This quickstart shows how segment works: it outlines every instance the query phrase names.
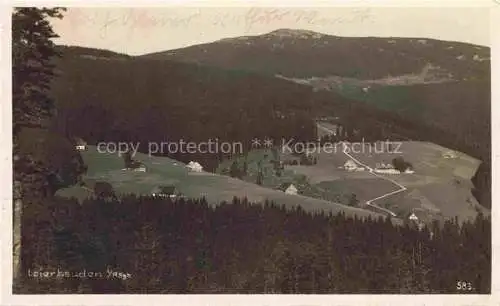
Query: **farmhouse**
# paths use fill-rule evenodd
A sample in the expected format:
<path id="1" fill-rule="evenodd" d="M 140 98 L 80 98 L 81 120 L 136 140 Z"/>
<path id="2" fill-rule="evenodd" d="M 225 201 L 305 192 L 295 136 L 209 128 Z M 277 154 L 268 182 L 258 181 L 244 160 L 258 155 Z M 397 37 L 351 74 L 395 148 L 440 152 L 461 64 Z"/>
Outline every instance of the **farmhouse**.
<path id="1" fill-rule="evenodd" d="M 288 188 L 285 191 L 285 193 L 289 194 L 296 195 L 298 192 L 297 188 L 292 184 L 290 184 Z"/>
<path id="2" fill-rule="evenodd" d="M 388 174 L 399 174 L 401 173 L 399 170 L 395 169 L 393 165 L 389 163 L 385 164 L 382 162 L 383 163 L 378 163 L 377 162 L 376 167 L 374 170 L 375 173 Z"/>
<path id="3" fill-rule="evenodd" d="M 186 167 L 191 171 L 194 172 L 201 172 L 203 171 L 203 167 L 197 162 L 190 161 L 187 165 Z"/>
<path id="4" fill-rule="evenodd" d="M 138 172 L 146 172 L 147 170 L 146 166 L 142 163 L 138 161 L 132 160 L 129 165 L 129 166 L 121 170 L 130 170 Z"/>
<path id="5" fill-rule="evenodd" d="M 422 221 L 426 219 L 426 218 L 424 214 L 420 211 L 412 211 L 412 213 L 408 215 L 408 221 L 410 222 L 410 226 L 415 228 L 421 231 L 425 228 L 425 222 Z M 416 215 L 418 214 L 419 216 Z"/>
<path id="6" fill-rule="evenodd" d="M 298 194 L 298 190 L 293 184 L 289 183 L 283 183 L 277 188 L 280 190 L 286 193 L 287 194 L 296 195 Z"/>
<path id="7" fill-rule="evenodd" d="M 376 168 L 379 169 L 394 169 L 394 166 L 393 165 L 389 163 L 386 164 L 383 162 L 379 163 L 376 163 Z"/>
<path id="8" fill-rule="evenodd" d="M 399 170 L 395 169 L 375 169 L 374 171 L 375 173 L 386 174 L 400 174 L 401 172 Z"/>
<path id="9" fill-rule="evenodd" d="M 79 138 L 75 138 L 75 149 L 78 151 L 85 151 L 87 148 L 87 144 L 83 139 Z"/>
<path id="10" fill-rule="evenodd" d="M 446 159 L 453 159 L 457 158 L 456 152 L 449 150 L 451 151 L 448 151 L 444 153 L 443 153 L 442 157 Z"/>
<path id="11" fill-rule="evenodd" d="M 178 193 L 176 187 L 172 185 L 169 185 L 165 186 L 159 186 L 153 189 L 151 193 L 153 197 L 170 198 L 176 198 Z"/>
<path id="12" fill-rule="evenodd" d="M 350 171 L 360 171 L 357 169 L 359 169 L 357 165 L 354 161 L 350 159 L 345 162 L 344 166 L 343 166 L 345 170 Z M 363 169 L 362 167 L 361 169 Z"/>
<path id="13" fill-rule="evenodd" d="M 146 172 L 146 170 L 147 170 L 145 165 L 141 163 L 138 163 L 137 167 L 134 167 L 133 170 L 137 172 Z"/>

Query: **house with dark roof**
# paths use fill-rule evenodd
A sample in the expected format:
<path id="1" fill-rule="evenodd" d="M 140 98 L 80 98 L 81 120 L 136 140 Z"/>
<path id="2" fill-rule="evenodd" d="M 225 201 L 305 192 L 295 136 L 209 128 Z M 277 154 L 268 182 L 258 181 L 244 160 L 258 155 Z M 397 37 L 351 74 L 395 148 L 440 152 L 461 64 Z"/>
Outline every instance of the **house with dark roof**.
<path id="1" fill-rule="evenodd" d="M 134 160 L 130 163 L 129 169 L 134 171 L 145 172 L 147 171 L 146 166 L 142 163 L 138 161 Z"/>
<path id="2" fill-rule="evenodd" d="M 83 139 L 76 137 L 75 136 L 74 141 L 75 149 L 78 151 L 85 151 L 87 148 L 87 144 Z"/>
<path id="3" fill-rule="evenodd" d="M 276 189 L 278 189 L 288 194 L 295 195 L 299 194 L 298 193 L 298 189 L 291 183 L 283 183 Z"/>
<path id="4" fill-rule="evenodd" d="M 155 197 L 167 198 L 167 197 L 171 198 L 175 198 L 177 197 L 179 193 L 175 185 L 164 185 L 162 186 L 158 186 L 153 189 L 151 193 L 152 196 Z"/>

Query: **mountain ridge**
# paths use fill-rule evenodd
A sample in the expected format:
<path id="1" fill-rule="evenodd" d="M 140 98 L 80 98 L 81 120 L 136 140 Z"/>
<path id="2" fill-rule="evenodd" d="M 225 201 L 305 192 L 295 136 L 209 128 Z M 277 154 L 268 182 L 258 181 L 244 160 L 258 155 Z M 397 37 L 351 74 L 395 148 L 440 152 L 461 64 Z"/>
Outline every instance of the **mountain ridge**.
<path id="1" fill-rule="evenodd" d="M 490 48 L 474 44 L 426 38 L 376 37 L 347 37 L 325 34 L 308 30 L 282 28 L 260 35 L 234 37 L 182 48 L 145 54 L 140 56 L 155 59 L 170 59 L 226 68 L 235 68 L 288 77 L 322 77 L 331 76 L 354 77 L 360 79 L 369 79 L 417 73 L 429 64 L 447 71 L 459 79 L 466 78 L 483 78 L 489 74 Z"/>

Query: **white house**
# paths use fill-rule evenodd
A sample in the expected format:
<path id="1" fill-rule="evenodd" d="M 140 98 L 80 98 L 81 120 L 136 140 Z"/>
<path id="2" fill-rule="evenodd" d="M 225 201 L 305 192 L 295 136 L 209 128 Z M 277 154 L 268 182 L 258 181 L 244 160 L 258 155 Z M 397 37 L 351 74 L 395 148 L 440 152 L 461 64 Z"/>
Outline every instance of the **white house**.
<path id="1" fill-rule="evenodd" d="M 452 159 L 457 158 L 457 156 L 455 152 L 450 150 L 450 151 L 445 152 L 442 156 L 447 159 Z"/>
<path id="2" fill-rule="evenodd" d="M 400 174 L 401 172 L 399 170 L 395 169 L 393 165 L 389 163 L 385 164 L 382 162 L 376 164 L 376 168 L 374 170 L 375 173 L 388 174 Z"/>
<path id="3" fill-rule="evenodd" d="M 197 162 L 190 161 L 187 165 L 186 167 L 191 171 L 196 172 L 201 172 L 203 171 L 203 167 Z"/>
<path id="4" fill-rule="evenodd" d="M 391 163 L 387 163 L 387 164 L 383 162 L 379 162 L 381 163 L 376 163 L 376 167 L 374 168 L 381 169 L 395 169 L 393 164 Z"/>
<path id="5" fill-rule="evenodd" d="M 296 187 L 292 184 L 290 184 L 288 188 L 285 191 L 285 193 L 293 195 L 297 195 L 298 193 L 298 191 Z"/>
<path id="6" fill-rule="evenodd" d="M 76 138 L 75 145 L 75 149 L 78 151 L 84 151 L 86 150 L 87 146 L 86 142 L 82 139 L 80 138 Z"/>
<path id="7" fill-rule="evenodd" d="M 375 174 L 376 173 L 387 174 L 399 174 L 402 172 L 398 171 L 400 170 L 387 168 L 385 169 L 374 169 Z"/>
<path id="8" fill-rule="evenodd" d="M 346 161 L 344 165 L 344 169 L 348 171 L 354 171 L 358 169 L 358 168 L 357 164 L 352 160 L 350 159 Z"/>

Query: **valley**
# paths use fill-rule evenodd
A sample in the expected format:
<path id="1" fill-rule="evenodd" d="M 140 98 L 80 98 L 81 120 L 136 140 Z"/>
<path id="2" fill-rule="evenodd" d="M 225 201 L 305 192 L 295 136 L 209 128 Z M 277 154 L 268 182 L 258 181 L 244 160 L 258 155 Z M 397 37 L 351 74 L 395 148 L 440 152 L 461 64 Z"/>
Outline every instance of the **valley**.
<path id="1" fill-rule="evenodd" d="M 301 201 L 313 201 L 312 207 L 327 207 L 330 203 L 341 204 L 344 210 L 352 200 L 348 197 L 354 193 L 356 205 L 365 214 L 366 209 L 375 213 L 388 214 L 404 219 L 412 211 L 421 210 L 422 219 L 431 220 L 458 217 L 462 221 L 472 218 L 478 212 L 478 201 L 470 193 L 474 186 L 471 182 L 481 162 L 477 158 L 490 145 L 484 142 L 475 150 L 462 144 L 477 141 L 474 137 L 489 128 L 489 122 L 482 120 L 473 122 L 460 137 L 466 141 L 455 142 L 447 140 L 441 143 L 447 150 L 431 142 L 444 140 L 446 135 L 464 129 L 464 122 L 479 118 L 490 110 L 482 101 L 479 106 L 468 103 L 473 97 L 484 100 L 486 91 L 479 81 L 457 80 L 458 70 L 453 73 L 434 64 L 428 63 L 413 72 L 400 70 L 401 75 L 370 79 L 359 76 L 312 77 L 303 79 L 290 75 L 267 76 L 254 69 L 248 69 L 259 73 L 234 70 L 247 68 L 236 65 L 229 70 L 219 63 L 205 61 L 200 67 L 195 46 L 166 54 L 163 60 L 161 54 L 133 57 L 96 50 L 63 47 L 67 56 L 60 67 L 66 72 L 61 80 L 55 84 L 54 91 L 59 101 L 68 101 L 69 94 L 83 97 L 86 91 L 92 90 L 94 98 L 108 105 L 102 112 L 112 112 L 116 118 L 120 136 L 145 142 L 163 140 L 163 135 L 156 130 L 146 134 L 135 128 L 134 120 L 129 124 L 119 123 L 127 113 L 117 108 L 119 99 L 133 100 L 119 92 L 95 90 L 93 83 L 74 82 L 76 75 L 67 74 L 78 64 L 78 74 L 85 70 L 84 62 L 89 67 L 106 66 L 122 73 L 104 72 L 92 78 L 102 78 L 107 74 L 112 78 L 130 82 L 124 69 L 134 69 L 148 79 L 154 76 L 156 84 L 165 74 L 157 68 L 170 71 L 169 79 L 174 80 L 175 73 L 180 77 L 173 81 L 180 85 L 176 93 L 172 91 L 150 92 L 147 104 L 158 108 L 163 99 L 176 100 L 186 98 L 193 104 L 182 111 L 179 104 L 168 102 L 167 107 L 176 109 L 177 117 L 169 119 L 185 132 L 174 132 L 174 125 L 170 136 L 202 139 L 203 135 L 243 141 L 249 150 L 251 138 L 262 138 L 266 131 L 250 133 L 226 128 L 224 136 L 216 126 L 241 128 L 248 123 L 258 122 L 241 115 L 233 122 L 212 124 L 208 134 L 205 126 L 190 125 L 185 127 L 181 116 L 191 116 L 196 108 L 205 110 L 196 115 L 202 122 L 213 121 L 223 109 L 226 114 L 236 104 L 214 86 L 225 83 L 224 92 L 232 92 L 244 109 L 250 99 L 249 92 L 259 100 L 268 99 L 273 102 L 274 115 L 269 118 L 290 118 L 292 131 L 274 133 L 273 139 L 297 137 L 292 121 L 299 111 L 305 120 L 312 120 L 314 116 L 337 115 L 336 123 L 321 122 L 298 137 L 304 140 L 331 135 L 333 127 L 339 122 L 352 131 L 361 127 L 361 133 L 378 130 L 389 139 L 404 139 L 404 158 L 410 160 L 418 170 L 415 174 L 395 176 L 374 173 L 375 164 L 381 161 L 388 162 L 395 156 L 369 155 L 316 153 L 317 165 L 287 165 L 281 178 L 272 177 L 272 169 L 266 173 L 262 187 L 255 184 L 257 170 L 241 180 L 218 176 L 208 179 L 206 175 L 190 178 L 188 183 L 179 178 L 160 176 L 155 171 L 148 173 L 146 181 L 139 180 L 132 185 L 113 178 L 112 171 L 100 179 L 112 181 L 120 193 L 143 193 L 154 187 L 146 182 L 169 182 L 182 185 L 187 196 L 208 196 L 212 202 L 227 201 L 240 193 L 254 201 L 263 201 L 282 197 L 291 198 L 276 191 L 280 184 L 293 182 L 302 188 Z M 234 157 L 228 156 L 178 156 L 169 156 L 181 164 L 193 159 L 198 160 L 210 171 L 221 172 Z M 84 137 L 92 143 L 99 139 L 94 136 L 105 132 L 106 137 L 116 138 L 103 126 L 103 130 L 84 130 L 75 125 L 59 122 L 59 126 Z M 214 101 L 210 96 L 219 97 L 218 106 L 205 104 L 193 93 L 189 94 L 180 88 L 194 88 L 186 83 L 195 81 L 204 88 L 203 100 Z M 363 173 L 338 170 L 349 158 L 367 170 Z M 443 151 L 452 149 L 461 149 L 476 158 L 468 157 L 464 152 L 458 159 L 442 160 Z M 76 108 L 89 107 L 95 110 L 86 113 L 92 118 L 103 104 L 93 106 L 96 102 L 83 102 Z M 439 129 L 439 133 L 425 137 L 419 129 L 423 122 L 431 129 Z M 157 120 L 148 123 L 161 127 L 161 119 L 169 117 L 168 112 L 156 112 Z M 61 112 L 70 118 L 75 110 L 64 102 L 61 106 Z M 453 117 L 446 114 L 457 106 L 470 109 Z M 254 37 L 245 48 L 252 48 L 259 44 L 259 37 Z M 198 64 L 193 65 L 189 59 L 178 58 L 183 54 L 193 57 Z M 206 46 L 226 46 L 231 39 Z M 249 109 L 246 115 L 264 114 Z M 139 69 L 139 65 L 151 67 L 150 71 Z M 471 65 L 482 66 L 483 62 L 475 61 Z M 140 107 L 132 105 L 130 110 L 138 111 Z M 383 40 L 369 40 L 371 45 Z M 436 190 L 447 190 L 444 196 Z M 248 166 L 256 168 L 256 160 Z M 282 39 L 294 39 L 293 34 Z M 275 131 L 283 128 L 275 124 Z M 307 43 L 308 39 L 302 38 L 301 43 Z M 454 194 L 449 200 L 442 198 Z M 283 102 L 278 106 L 276 98 Z M 290 90 L 301 95 L 290 94 Z"/>
<path id="2" fill-rule="evenodd" d="M 321 9 L 322 18 L 311 9 L 173 7 L 160 8 L 61 8 L 13 7 L 12 12 L 12 105 L 12 146 L 13 182 L 12 221 L 12 294 L 221 294 L 303 294 L 492 294 L 491 49 L 467 42 L 488 43 L 484 35 L 486 19 L 472 20 L 471 16 L 489 16 L 486 9 L 458 8 L 391 8 L 359 10 L 356 18 L 342 19 L 342 8 Z M 292 30 L 284 19 L 296 19 Z M 311 23 L 332 21 L 320 27 Z"/>
<path id="3" fill-rule="evenodd" d="M 147 171 L 141 172 L 127 171 L 123 170 L 123 159 L 116 154 L 99 153 L 95 146 L 89 146 L 87 151 L 82 153 L 85 163 L 89 168 L 82 181 L 87 185 L 91 185 L 94 181 L 105 181 L 110 183 L 117 194 L 122 195 L 133 194 L 150 196 L 156 187 L 164 185 L 174 185 L 186 198 L 205 198 L 212 206 L 223 201 L 231 202 L 234 197 L 245 198 L 252 202 L 263 203 L 267 200 L 289 208 L 300 205 L 305 211 L 331 213 L 335 214 L 341 211 L 348 216 L 369 217 L 376 218 L 384 215 L 376 212 L 372 212 L 359 208 L 346 206 L 339 203 L 297 195 L 288 195 L 283 192 L 259 186 L 255 184 L 237 179 L 208 172 L 190 172 L 184 163 L 165 157 L 151 157 L 146 154 L 138 153 L 135 159 L 139 160 L 146 165 Z M 68 198 L 74 197 L 81 201 L 94 195 L 91 188 L 74 185 L 57 191 L 57 195 Z"/>

